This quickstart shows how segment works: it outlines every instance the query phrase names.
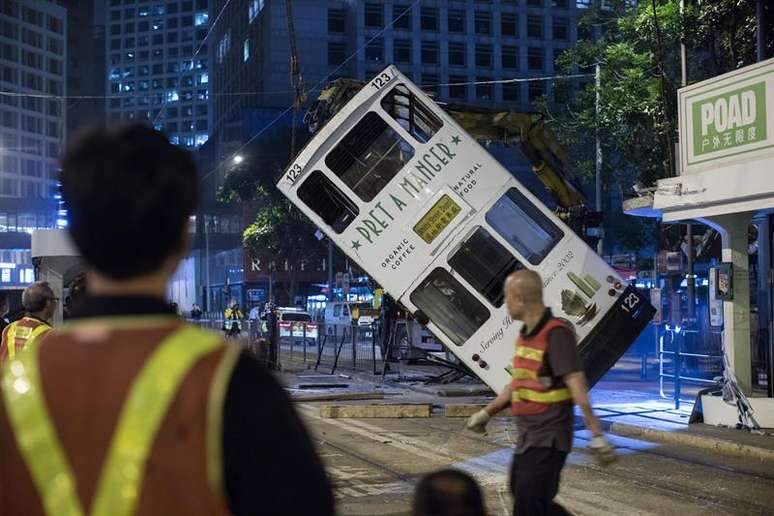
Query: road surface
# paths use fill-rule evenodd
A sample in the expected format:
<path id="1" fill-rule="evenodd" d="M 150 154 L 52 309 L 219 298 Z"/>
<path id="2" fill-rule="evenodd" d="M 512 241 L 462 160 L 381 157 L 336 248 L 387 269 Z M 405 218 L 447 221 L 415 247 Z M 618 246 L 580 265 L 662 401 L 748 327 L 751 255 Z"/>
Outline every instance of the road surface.
<path id="1" fill-rule="evenodd" d="M 490 424 L 489 435 L 480 436 L 460 430 L 465 419 L 438 416 L 422 419 L 324 419 L 319 417 L 319 405 L 301 402 L 297 407 L 312 433 L 319 451 L 335 484 L 339 513 L 343 515 L 388 515 L 409 514 L 413 487 L 423 474 L 445 467 L 460 468 L 472 474 L 483 488 L 490 515 L 509 515 L 513 504 L 507 486 L 512 443 L 516 432 L 510 417 L 496 418 Z M 597 466 L 586 449 L 590 436 L 586 430 L 576 432 L 575 446 L 565 469 L 558 500 L 576 515 L 668 515 L 672 516 L 774 514 L 774 469 L 771 465 L 713 454 L 705 450 L 673 447 L 625 438 L 611 437 L 621 456 L 617 463 L 607 468 Z"/>

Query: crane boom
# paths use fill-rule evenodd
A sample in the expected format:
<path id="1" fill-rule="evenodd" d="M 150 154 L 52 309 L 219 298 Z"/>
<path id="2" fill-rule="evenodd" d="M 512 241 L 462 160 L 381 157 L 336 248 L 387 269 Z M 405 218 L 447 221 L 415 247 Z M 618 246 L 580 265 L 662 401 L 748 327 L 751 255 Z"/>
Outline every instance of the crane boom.
<path id="1" fill-rule="evenodd" d="M 541 117 L 528 113 L 490 109 L 460 104 L 442 105 L 467 132 L 479 140 L 498 141 L 507 144 L 516 144 L 530 163 L 533 171 L 550 192 L 559 207 L 568 208 L 585 205 L 586 200 L 580 189 L 564 172 L 567 159 L 566 152 L 546 126 Z"/>

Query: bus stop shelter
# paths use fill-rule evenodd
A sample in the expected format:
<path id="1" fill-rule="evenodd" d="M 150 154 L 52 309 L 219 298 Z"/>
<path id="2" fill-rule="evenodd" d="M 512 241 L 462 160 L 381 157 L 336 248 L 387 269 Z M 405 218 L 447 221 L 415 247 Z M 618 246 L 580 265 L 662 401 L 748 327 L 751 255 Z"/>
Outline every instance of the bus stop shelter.
<path id="1" fill-rule="evenodd" d="M 665 222 L 694 221 L 706 224 L 719 232 L 722 242 L 722 260 L 730 273 L 732 289 L 731 297 L 723 301 L 723 347 L 741 388 L 747 395 L 752 392 L 748 226 L 755 218 L 761 230 L 758 251 L 763 287 L 768 293 L 765 316 L 770 330 L 772 326 L 771 296 L 772 276 L 771 252 L 774 234 L 774 127 L 774 58 L 679 90 L 679 163 L 677 176 L 661 180 L 643 196 L 626 202 L 623 209 L 629 215 L 659 217 Z M 768 368 L 769 398 L 757 398 L 758 411 L 774 414 L 771 331 L 769 332 L 769 349 Z"/>

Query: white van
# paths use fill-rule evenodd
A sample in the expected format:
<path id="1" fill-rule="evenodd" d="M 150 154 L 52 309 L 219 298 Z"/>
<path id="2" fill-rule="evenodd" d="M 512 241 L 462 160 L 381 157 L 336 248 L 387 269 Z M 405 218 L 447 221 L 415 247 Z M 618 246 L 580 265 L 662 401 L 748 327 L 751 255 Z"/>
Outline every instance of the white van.
<path id="1" fill-rule="evenodd" d="M 355 311 L 358 315 L 358 326 L 370 326 L 379 317 L 374 314 L 376 310 L 372 308 L 371 304 L 366 302 L 357 302 L 333 301 L 326 304 L 324 321 L 326 326 L 326 334 L 332 334 L 336 331 L 341 334 L 341 328 L 334 330 L 334 327 L 351 327 L 353 317 L 351 312 Z"/>
<path id="2" fill-rule="evenodd" d="M 307 325 L 307 332 L 312 339 L 312 335 L 316 338 L 317 325 L 312 322 L 311 315 L 307 312 L 297 308 L 289 307 L 278 307 L 276 310 L 277 320 L 280 328 L 280 337 L 287 336 L 301 336 L 303 333 L 303 324 Z M 268 321 L 268 312 L 263 312 L 260 317 L 261 321 L 261 330 L 263 334 L 268 333 L 267 319 Z"/>

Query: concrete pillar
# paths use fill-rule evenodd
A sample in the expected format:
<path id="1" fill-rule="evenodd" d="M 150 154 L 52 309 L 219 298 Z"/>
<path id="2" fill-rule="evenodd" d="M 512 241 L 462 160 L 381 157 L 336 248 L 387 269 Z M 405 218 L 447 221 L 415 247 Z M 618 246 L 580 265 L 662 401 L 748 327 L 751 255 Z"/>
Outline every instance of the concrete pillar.
<path id="1" fill-rule="evenodd" d="M 733 291 L 733 300 L 723 302 L 724 312 L 723 347 L 729 361 L 729 365 L 736 376 L 740 387 L 745 394 L 751 394 L 752 379 L 751 366 L 750 311 L 750 301 L 748 239 L 748 227 L 752 218 L 752 212 L 746 212 L 708 217 L 702 221 L 719 232 L 722 239 L 722 261 L 732 263 L 733 273 L 732 285 Z"/>

